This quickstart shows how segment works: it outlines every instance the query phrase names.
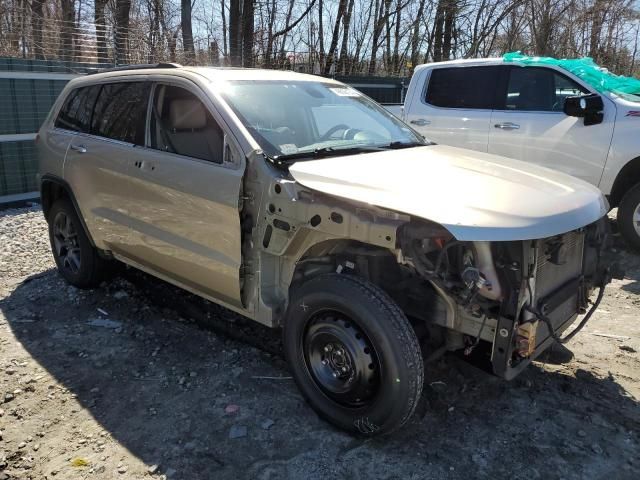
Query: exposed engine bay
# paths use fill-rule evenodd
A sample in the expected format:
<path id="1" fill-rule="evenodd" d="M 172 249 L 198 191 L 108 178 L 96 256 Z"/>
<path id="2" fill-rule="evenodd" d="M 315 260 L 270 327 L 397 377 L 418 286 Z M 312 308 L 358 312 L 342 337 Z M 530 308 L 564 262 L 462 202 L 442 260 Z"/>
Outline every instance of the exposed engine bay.
<path id="1" fill-rule="evenodd" d="M 429 282 L 443 307 L 435 315 L 423 319 L 449 329 L 445 344 L 449 350 L 463 349 L 468 356 L 482 341 L 491 343 L 491 363 L 495 374 L 511 379 L 527 364 L 542 352 L 554 341 L 564 341 L 560 336 L 574 321 L 579 314 L 586 314 L 585 320 L 569 336 L 573 336 L 584 324 L 598 304 L 605 286 L 613 276 L 618 277 L 617 268 L 607 261 L 607 221 L 603 219 L 587 227 L 545 239 L 520 241 L 492 242 L 481 241 L 469 242 L 456 241 L 444 228 L 423 222 L 411 222 L 404 225 L 398 235 L 399 263 L 413 269 L 419 277 Z M 597 287 L 601 292 L 591 305 L 590 296 Z"/>

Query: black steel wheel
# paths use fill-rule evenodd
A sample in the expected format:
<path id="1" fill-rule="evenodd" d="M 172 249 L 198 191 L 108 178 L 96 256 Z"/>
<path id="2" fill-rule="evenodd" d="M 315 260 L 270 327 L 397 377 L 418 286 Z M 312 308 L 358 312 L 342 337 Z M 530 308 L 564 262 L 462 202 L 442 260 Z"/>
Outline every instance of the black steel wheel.
<path id="1" fill-rule="evenodd" d="M 97 250 L 91 243 L 88 238 L 72 203 L 68 199 L 64 198 L 55 202 L 48 213 L 49 234 L 52 251 L 59 273 L 69 283 L 79 288 L 89 288 L 97 286 L 102 280 L 106 271 L 106 263 L 99 255 Z"/>
<path id="2" fill-rule="evenodd" d="M 296 383 L 309 403 L 320 416 L 341 428 L 356 433 L 368 435 L 389 433 L 406 423 L 412 415 L 420 396 L 423 382 L 423 365 L 419 344 L 414 331 L 403 312 L 383 290 L 363 279 L 351 275 L 328 274 L 316 277 L 304 283 L 292 293 L 283 333 L 285 354 Z"/>
<path id="3" fill-rule="evenodd" d="M 305 336 L 304 345 L 305 362 L 315 381 L 324 392 L 328 396 L 338 403 L 348 407 L 361 407 L 374 398 L 379 386 L 380 365 L 370 340 L 354 322 L 343 314 L 335 311 L 321 312 L 309 322 Z"/>

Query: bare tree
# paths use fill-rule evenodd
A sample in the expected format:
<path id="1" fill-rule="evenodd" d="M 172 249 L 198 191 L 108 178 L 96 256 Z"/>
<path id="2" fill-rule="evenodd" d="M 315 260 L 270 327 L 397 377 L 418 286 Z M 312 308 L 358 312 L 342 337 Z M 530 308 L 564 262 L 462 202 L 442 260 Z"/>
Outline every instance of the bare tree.
<path id="1" fill-rule="evenodd" d="M 126 64 L 129 60 L 129 26 L 130 18 L 131 0 L 116 0 L 115 38 L 116 64 Z"/>
<path id="2" fill-rule="evenodd" d="M 73 36 L 75 20 L 75 0 L 61 0 L 61 19 L 60 36 L 58 53 L 58 57 L 63 60 L 73 60 Z"/>
<path id="3" fill-rule="evenodd" d="M 36 59 L 44 59 L 43 37 L 44 19 L 44 12 L 43 8 L 46 0 L 32 0 L 30 5 L 31 11 L 31 16 L 32 38 L 34 53 Z"/>
<path id="4" fill-rule="evenodd" d="M 108 63 L 107 38 L 107 30 L 105 18 L 105 8 L 108 0 L 94 0 L 94 17 L 96 36 L 96 46 L 98 62 L 101 63 Z"/>
<path id="5" fill-rule="evenodd" d="M 236 66 L 240 66 L 242 62 L 242 25 L 241 4 L 241 0 L 230 0 L 229 5 L 229 56 L 231 65 Z"/>
<path id="6" fill-rule="evenodd" d="M 195 58 L 195 53 L 192 29 L 192 5 L 191 0 L 181 0 L 181 26 L 184 52 L 186 57 L 189 62 L 193 62 Z"/>

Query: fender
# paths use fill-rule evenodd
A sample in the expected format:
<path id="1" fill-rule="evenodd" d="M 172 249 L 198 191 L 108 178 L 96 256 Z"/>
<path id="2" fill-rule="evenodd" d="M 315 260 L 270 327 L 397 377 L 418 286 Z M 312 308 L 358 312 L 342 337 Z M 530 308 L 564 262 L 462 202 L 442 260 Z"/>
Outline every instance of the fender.
<path id="1" fill-rule="evenodd" d="M 611 208 L 617 207 L 628 190 L 638 183 L 640 183 L 640 157 L 636 157 L 625 164 L 618 173 L 614 181 L 610 196 L 610 202 Z"/>
<path id="2" fill-rule="evenodd" d="M 46 174 L 42 176 L 40 184 L 40 194 L 43 213 L 46 220 L 53 202 L 64 195 L 70 199 L 77 214 L 83 229 L 93 248 L 97 247 L 88 229 L 71 186 L 63 179 L 55 175 L 50 174 Z M 65 193 L 62 195 L 58 193 L 57 195 L 50 189 L 54 186 Z"/>

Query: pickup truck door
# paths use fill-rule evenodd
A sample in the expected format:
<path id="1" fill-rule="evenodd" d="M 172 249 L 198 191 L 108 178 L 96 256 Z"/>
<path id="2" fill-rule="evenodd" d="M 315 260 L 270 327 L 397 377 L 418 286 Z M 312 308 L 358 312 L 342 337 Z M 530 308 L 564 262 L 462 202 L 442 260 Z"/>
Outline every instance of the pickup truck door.
<path id="1" fill-rule="evenodd" d="M 493 106 L 496 96 L 496 85 L 501 70 L 501 66 L 452 66 L 450 67 L 424 69 L 415 81 L 420 82 L 423 88 L 415 88 L 413 96 L 409 101 L 409 106 L 405 108 L 405 118 L 408 123 L 428 139 L 440 144 L 471 149 L 487 153 L 489 128 Z"/>
<path id="2" fill-rule="evenodd" d="M 221 127 L 222 119 L 198 86 L 189 81 L 176 79 L 154 84 L 149 112 L 149 130 L 146 150 L 152 154 L 146 159 L 133 162 L 131 175 L 135 180 L 129 208 L 136 227 L 131 240 L 132 259 L 139 266 L 195 292 L 204 294 L 230 306 L 242 308 L 240 280 L 241 254 L 240 197 L 245 161 L 236 154 L 230 163 L 232 147 L 227 148 L 228 136 Z"/>
<path id="3" fill-rule="evenodd" d="M 530 67 L 510 66 L 504 75 L 501 97 L 492 115 L 489 137 L 489 153 L 501 155 L 562 171 L 597 185 L 602 175 L 613 133 L 615 118 L 615 107 L 607 98 L 603 98 L 605 106 L 603 123 L 585 126 L 583 118 L 569 117 L 563 111 L 565 97 L 590 93 L 588 89 L 561 72 L 545 67 Z"/>

